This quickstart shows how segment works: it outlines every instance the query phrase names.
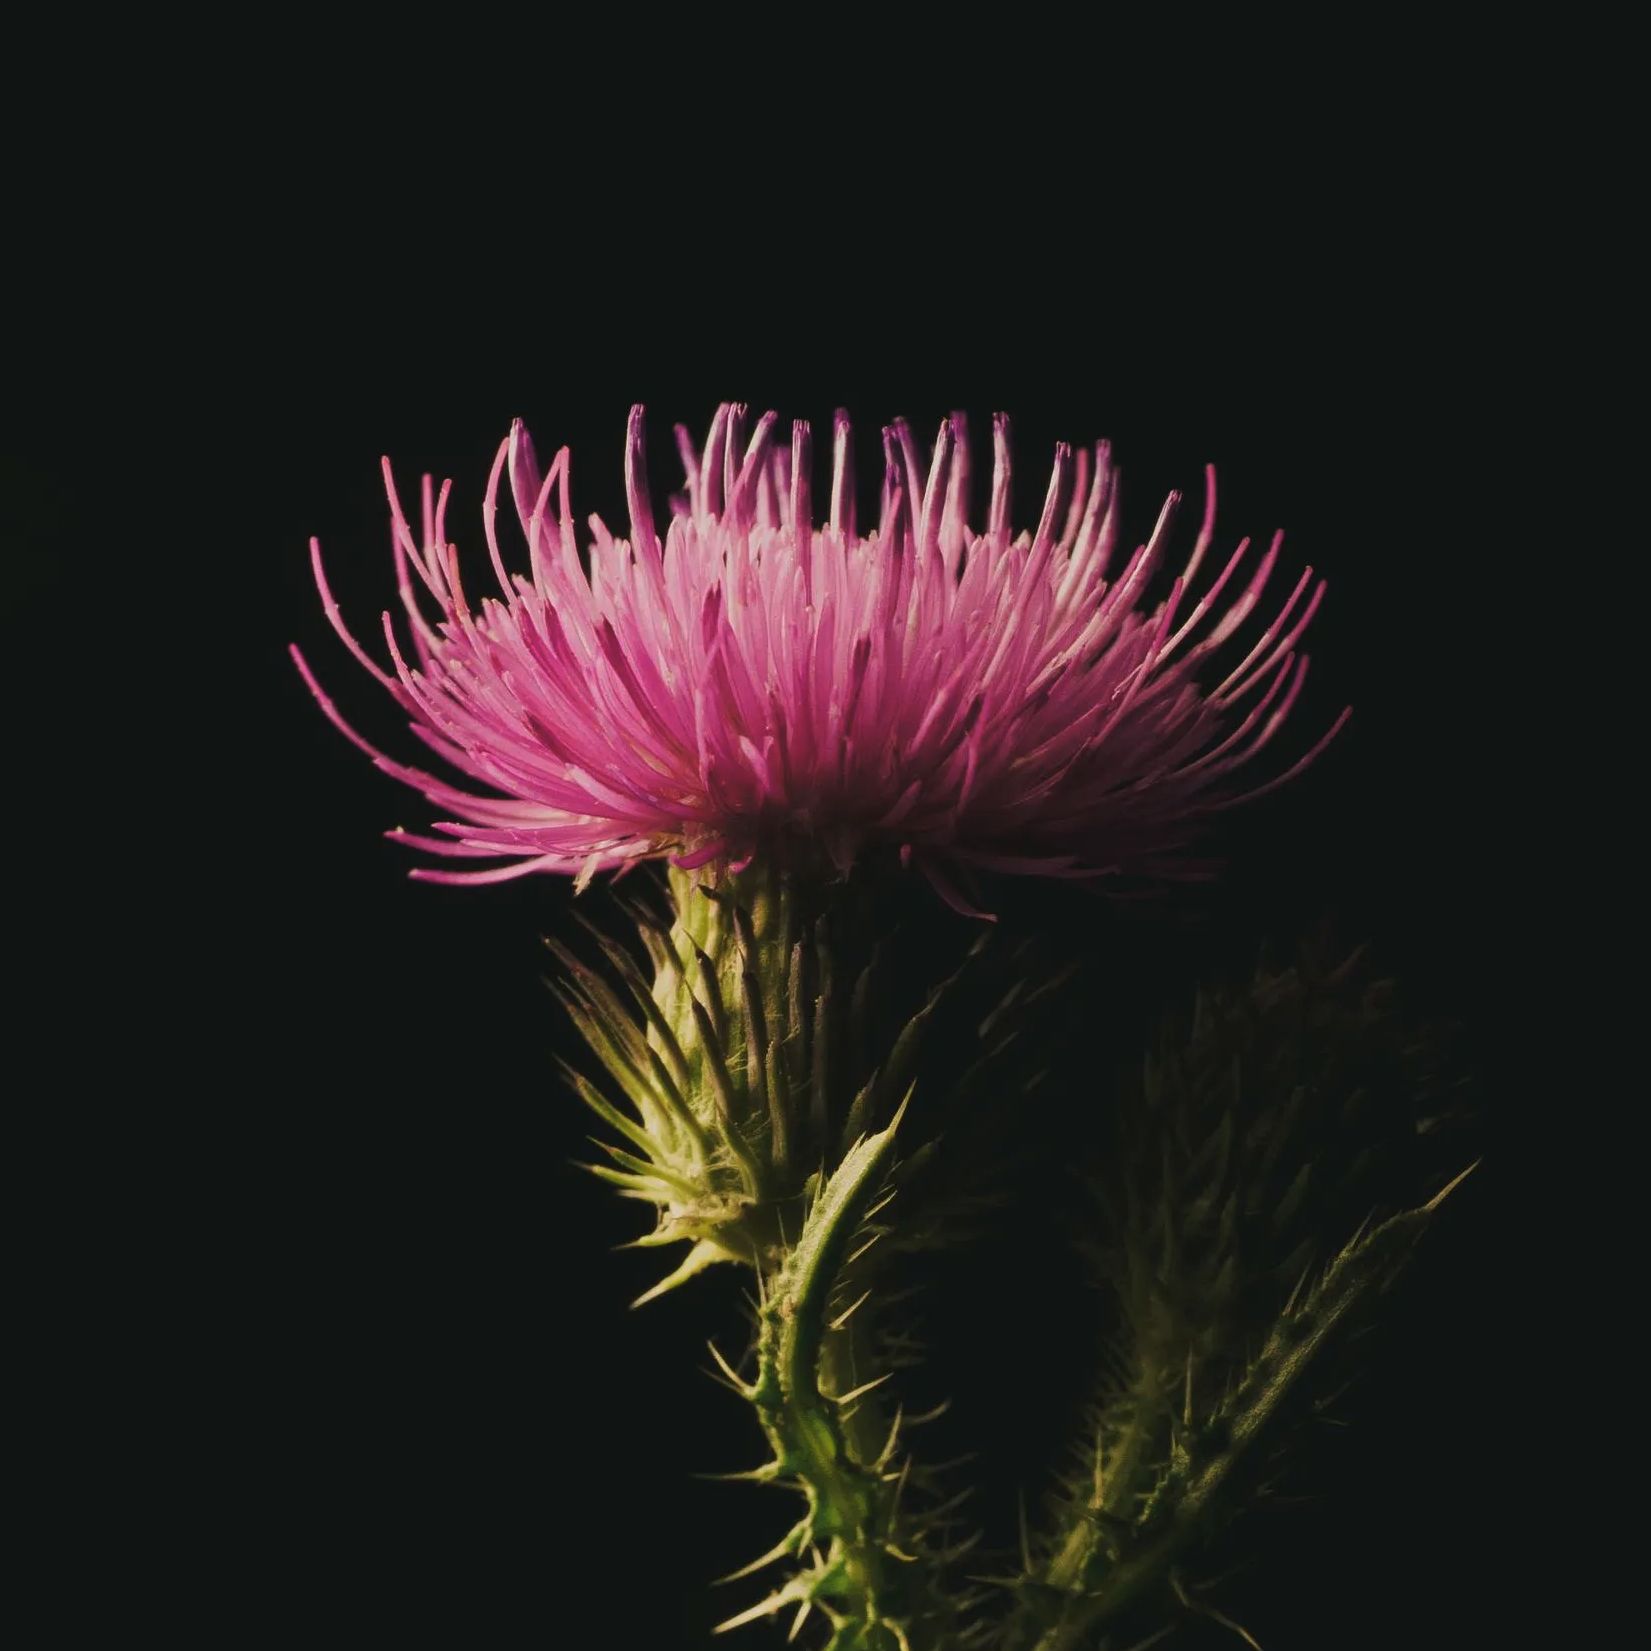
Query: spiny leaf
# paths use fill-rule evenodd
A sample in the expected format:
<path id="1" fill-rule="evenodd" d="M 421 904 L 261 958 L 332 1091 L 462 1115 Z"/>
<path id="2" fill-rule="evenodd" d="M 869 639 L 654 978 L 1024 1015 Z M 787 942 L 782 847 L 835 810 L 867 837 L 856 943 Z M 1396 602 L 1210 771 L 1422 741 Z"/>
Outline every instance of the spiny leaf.
<path id="1" fill-rule="evenodd" d="M 633 1308 L 638 1308 L 678 1287 L 716 1263 L 735 1259 L 726 1249 L 707 1240 L 702 1240 L 693 1245 L 682 1262 L 674 1271 L 630 1303 Z"/>

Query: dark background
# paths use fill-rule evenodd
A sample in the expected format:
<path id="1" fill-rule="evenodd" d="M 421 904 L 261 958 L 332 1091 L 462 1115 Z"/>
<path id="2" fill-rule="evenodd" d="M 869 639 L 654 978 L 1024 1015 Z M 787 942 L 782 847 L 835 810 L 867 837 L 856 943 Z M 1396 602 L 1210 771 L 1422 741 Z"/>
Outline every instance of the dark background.
<path id="1" fill-rule="evenodd" d="M 1487 1158 L 1409 1280 L 1349 1430 L 1309 1465 L 1325 1501 L 1284 1521 L 1228 1604 L 1268 1649 L 1496 1644 L 1529 1539 L 1510 1435 L 1512 1351 L 1525 1327 L 1511 1151 L 1533 1082 L 1511 1037 L 1523 961 L 1496 833 L 1507 802 L 1498 685 L 1516 663 L 1501 611 L 1509 544 L 1487 507 L 1508 483 L 1482 415 L 1502 386 L 1494 331 L 1471 304 L 1479 267 L 1441 248 L 1428 213 L 1402 238 L 1355 212 L 1306 222 L 1287 246 L 1258 223 L 1229 256 L 1118 285 L 1058 247 L 871 230 L 826 253 L 799 237 L 673 234 L 643 250 L 623 204 L 595 186 L 564 198 L 538 245 L 443 246 L 404 213 L 375 241 L 365 188 L 347 225 L 294 208 L 226 230 L 123 336 L 144 378 L 104 363 L 128 453 L 145 459 L 128 531 L 149 549 L 117 588 L 177 621 L 154 645 L 189 686 L 116 692 L 103 714 L 184 776 L 148 794 L 178 856 L 125 975 L 168 977 L 148 1047 L 161 1092 L 124 1135 L 144 1176 L 111 1266 L 129 1386 L 118 1412 L 144 1466 L 116 1500 L 140 1520 L 156 1474 L 192 1515 L 143 1588 L 236 1643 L 273 1628 L 290 1639 L 539 1645 L 593 1599 L 610 1628 L 567 1633 L 566 1643 L 696 1648 L 733 1604 L 705 1587 L 776 1537 L 787 1509 L 773 1494 L 691 1478 L 755 1462 L 758 1442 L 737 1401 L 700 1376 L 707 1334 L 738 1341 L 734 1283 L 715 1276 L 638 1314 L 625 1309 L 656 1263 L 613 1247 L 637 1231 L 635 1213 L 571 1167 L 587 1132 L 551 1061 L 571 1043 L 539 979 L 542 932 L 565 930 L 568 890 L 548 878 L 469 892 L 411 885 L 385 827 L 420 824 L 422 804 L 373 771 L 316 713 L 283 652 L 297 639 L 349 717 L 394 745 L 397 720 L 327 630 L 308 578 L 307 536 L 322 536 L 336 592 L 364 636 L 394 593 L 376 461 L 454 477 L 453 535 L 480 552 L 479 497 L 496 443 L 520 414 L 546 451 L 572 446 L 576 511 L 622 516 L 622 429 L 632 400 L 649 404 L 658 480 L 674 485 L 669 423 L 701 429 L 721 396 L 827 424 L 836 404 L 854 412 L 869 461 L 880 421 L 903 411 L 923 430 L 961 406 L 979 437 L 997 407 L 1013 414 L 1024 516 L 1056 438 L 1112 437 L 1137 538 L 1171 485 L 1195 491 L 1206 459 L 1220 465 L 1222 542 L 1287 529 L 1285 562 L 1329 577 L 1298 739 L 1353 703 L 1350 728 L 1311 774 L 1226 830 L 1227 878 L 1152 923 L 1115 926 L 1117 999 L 1088 1006 L 1122 1048 L 1201 973 L 1243 970 L 1264 938 L 1286 941 L 1327 917 L 1402 979 L 1419 1004 L 1458 1020 L 1482 1078 Z M 998 1378 L 1057 1390 L 1070 1373 L 1027 1370 L 1018 1336 L 1080 1313 L 1030 1221 L 978 1256 L 982 1295 L 1023 1320 L 981 1329 L 973 1422 L 1003 1479 L 1030 1446 Z M 107 522 L 88 509 L 77 439 L 18 442 L 6 478 L 26 570 L 74 565 Z"/>

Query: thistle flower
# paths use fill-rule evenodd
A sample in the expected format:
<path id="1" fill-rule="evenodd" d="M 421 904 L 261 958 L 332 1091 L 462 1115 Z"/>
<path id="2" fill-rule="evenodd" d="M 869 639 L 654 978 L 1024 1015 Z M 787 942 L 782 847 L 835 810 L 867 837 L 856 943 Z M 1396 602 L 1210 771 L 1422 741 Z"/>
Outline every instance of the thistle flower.
<path id="1" fill-rule="evenodd" d="M 520 421 L 497 451 L 482 519 L 500 595 L 470 599 L 445 525 L 450 485 L 423 480 L 421 533 L 415 539 L 384 461 L 406 646 L 385 613 L 386 669 L 343 623 L 313 540 L 313 568 L 328 617 L 347 648 L 408 714 L 414 734 L 471 784 L 465 787 L 385 755 L 346 723 L 295 646 L 296 663 L 327 716 L 385 772 L 417 789 L 443 814 L 431 835 L 389 834 L 442 858 L 491 862 L 482 870 L 415 869 L 412 876 L 447 883 L 496 882 L 539 871 L 589 877 L 660 856 L 685 869 L 767 855 L 847 867 L 881 848 L 920 868 L 950 903 L 970 911 L 954 879 L 969 870 L 1079 878 L 1170 872 L 1194 828 L 1213 811 L 1274 788 L 1309 764 L 1346 718 L 1282 773 L 1246 787 L 1238 779 L 1273 741 L 1300 695 L 1308 660 L 1294 651 L 1325 590 L 1305 569 L 1263 629 L 1211 686 L 1200 678 L 1256 611 L 1280 555 L 1280 535 L 1245 577 L 1244 540 L 1200 590 L 1198 577 L 1214 539 L 1214 468 L 1196 541 L 1165 597 L 1148 601 L 1181 501 L 1171 494 L 1149 539 L 1118 565 L 1118 483 L 1106 442 L 1088 452 L 1060 444 L 1034 531 L 1012 535 L 1009 423 L 997 416 L 985 526 L 971 527 L 969 447 L 961 414 L 944 420 L 926 465 L 904 420 L 883 431 L 884 477 L 877 529 L 859 533 L 848 417 L 836 416 L 826 525 L 815 527 L 809 426 L 796 422 L 785 446 L 767 412 L 746 439 L 744 406 L 720 406 L 701 449 L 676 428 L 687 484 L 661 534 L 647 488 L 641 406 L 630 413 L 625 462 L 630 538 L 618 539 L 594 516 L 582 556 L 571 514 L 567 449 L 542 473 Z M 506 476 L 526 546 L 525 571 L 512 572 L 498 538 L 499 491 Z"/>

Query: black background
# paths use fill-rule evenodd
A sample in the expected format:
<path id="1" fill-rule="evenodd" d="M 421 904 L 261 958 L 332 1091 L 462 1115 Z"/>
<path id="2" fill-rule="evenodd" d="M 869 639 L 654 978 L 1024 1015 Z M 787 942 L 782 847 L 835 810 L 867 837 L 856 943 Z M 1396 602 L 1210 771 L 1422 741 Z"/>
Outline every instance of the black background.
<path id="1" fill-rule="evenodd" d="M 572 446 L 576 511 L 622 515 L 621 434 L 631 401 L 650 407 L 658 481 L 674 485 L 668 424 L 701 428 L 723 396 L 826 424 L 836 404 L 854 412 L 869 459 L 881 420 L 1011 412 L 1027 510 L 1055 439 L 1111 437 L 1124 468 L 1128 528 L 1144 533 L 1163 493 L 1221 467 L 1223 543 L 1285 527 L 1287 565 L 1311 561 L 1329 580 L 1300 737 L 1352 702 L 1353 723 L 1311 774 L 1227 829 L 1225 881 L 1151 923 L 1115 926 L 1117 1001 L 1090 1006 L 1120 1047 L 1201 973 L 1244 968 L 1262 938 L 1288 939 L 1326 916 L 1466 1032 L 1487 1100 L 1486 1161 L 1413 1274 L 1347 1432 L 1310 1465 L 1327 1499 L 1281 1523 L 1228 1605 L 1268 1648 L 1496 1644 L 1529 1537 L 1510 1432 L 1510 1351 L 1524 1331 L 1510 1140 L 1530 1098 L 1509 1031 L 1523 962 L 1506 892 L 1499 684 L 1517 662 L 1502 620 L 1508 542 L 1486 512 L 1508 481 L 1483 416 L 1506 382 L 1470 236 L 1442 242 L 1431 209 L 1404 224 L 1350 210 L 1300 221 L 1287 244 L 1256 219 L 1180 263 L 1143 232 L 1116 244 L 1117 281 L 1075 240 L 968 227 L 941 236 L 901 218 L 837 236 L 758 219 L 642 235 L 624 190 L 576 187 L 542 220 L 452 242 L 360 181 L 341 215 L 296 205 L 209 238 L 82 382 L 118 395 L 123 452 L 146 461 L 128 532 L 147 549 L 118 590 L 176 622 L 154 645 L 188 687 L 115 696 L 105 717 L 185 773 L 148 797 L 174 851 L 155 914 L 119 974 L 169 978 L 149 1031 L 143 1122 L 118 1126 L 144 1179 L 103 1266 L 122 1370 L 111 1435 L 138 1463 L 111 1496 L 117 1528 L 181 1502 L 188 1511 L 141 1587 L 223 1641 L 699 1646 L 733 1604 L 705 1587 L 777 1536 L 786 1510 L 773 1494 L 691 1478 L 755 1462 L 759 1442 L 736 1401 L 699 1375 L 706 1335 L 738 1340 L 734 1282 L 714 1277 L 638 1314 L 625 1309 L 656 1263 L 615 1251 L 636 1215 L 572 1168 L 586 1131 L 551 1062 L 570 1040 L 541 984 L 540 933 L 566 930 L 567 889 L 548 878 L 469 892 L 411 885 L 384 828 L 421 823 L 421 803 L 373 771 L 315 712 L 283 651 L 298 640 L 350 717 L 393 744 L 397 719 L 330 636 L 308 578 L 307 536 L 322 536 L 336 592 L 364 635 L 393 593 L 376 461 L 454 477 L 454 536 L 480 549 L 479 497 L 496 443 L 520 414 L 546 450 Z M 982 1326 L 973 1424 L 1005 1479 L 1032 1446 L 1003 1382 L 1056 1391 L 1071 1373 L 1028 1368 L 1019 1337 L 1078 1312 L 1032 1220 L 977 1257 L 980 1297 L 1005 1316 Z M 109 527 L 88 508 L 76 438 L 21 442 L 6 463 L 25 569 L 83 568 Z M 1060 204 L 1037 198 L 1007 211 L 1036 230 Z M 571 1627 L 593 1605 L 606 1628 Z"/>

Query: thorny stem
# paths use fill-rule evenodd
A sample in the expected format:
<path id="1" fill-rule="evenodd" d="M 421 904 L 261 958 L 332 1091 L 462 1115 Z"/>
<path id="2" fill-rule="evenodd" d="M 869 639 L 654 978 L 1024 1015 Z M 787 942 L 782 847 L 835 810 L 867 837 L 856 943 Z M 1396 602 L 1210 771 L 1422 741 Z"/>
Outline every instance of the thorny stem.
<path id="1" fill-rule="evenodd" d="M 1470 1171 L 1471 1165 L 1424 1205 L 1393 1217 L 1345 1247 L 1301 1305 L 1281 1318 L 1243 1381 L 1216 1412 L 1215 1445 L 1197 1453 L 1181 1450 L 1137 1516 L 1135 1543 L 1097 1577 L 1073 1576 L 1067 1586 L 1078 1585 L 1061 1617 L 1034 1642 L 1033 1651 L 1076 1651 L 1100 1625 L 1115 1620 L 1147 1595 L 1171 1582 L 1178 1559 L 1205 1537 L 1231 1483 L 1259 1457 L 1307 1372 L 1359 1304 L 1393 1277 L 1441 1204 Z"/>
<path id="2" fill-rule="evenodd" d="M 860 1454 L 853 1417 L 845 1419 L 841 1401 L 855 1392 L 853 1346 L 848 1329 L 828 1329 L 830 1298 L 861 1220 L 886 1166 L 897 1121 L 858 1144 L 824 1187 L 798 1241 L 765 1294 L 758 1344 L 758 1377 L 751 1395 L 781 1474 L 795 1478 L 808 1502 L 807 1512 L 783 1546 L 798 1554 L 812 1550 L 814 1566 L 773 1598 L 813 1602 L 831 1618 L 837 1630 L 832 1643 L 843 1651 L 912 1651 L 899 1598 L 906 1590 L 889 1574 L 894 1558 L 891 1532 L 897 1484 Z M 821 1386 L 842 1379 L 847 1373 L 851 1386 Z"/>
<path id="3" fill-rule="evenodd" d="M 1137 1476 L 1151 1459 L 1156 1428 L 1152 1425 L 1162 1413 L 1158 1385 L 1143 1374 L 1128 1397 L 1130 1422 L 1109 1450 L 1103 1433 L 1096 1438 L 1092 1494 L 1045 1573 L 1046 1584 L 1067 1592 L 1082 1588 L 1086 1574 L 1105 1541 L 1104 1527 L 1110 1522 L 1128 1521 L 1138 1494 Z"/>

